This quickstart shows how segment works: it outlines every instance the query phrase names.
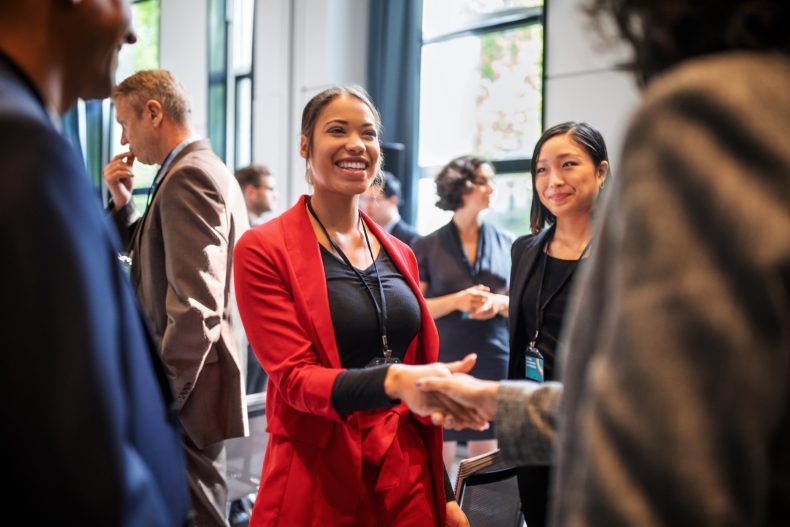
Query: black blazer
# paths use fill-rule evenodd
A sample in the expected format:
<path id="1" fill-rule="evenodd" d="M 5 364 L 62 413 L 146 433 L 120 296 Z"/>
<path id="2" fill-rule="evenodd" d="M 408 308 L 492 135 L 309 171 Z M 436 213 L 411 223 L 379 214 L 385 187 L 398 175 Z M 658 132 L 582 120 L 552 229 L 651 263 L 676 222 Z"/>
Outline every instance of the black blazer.
<path id="1" fill-rule="evenodd" d="M 521 298 L 527 283 L 534 270 L 535 264 L 540 253 L 553 236 L 555 226 L 551 225 L 537 234 L 532 234 L 520 237 L 514 243 L 511 250 L 510 305 L 509 314 L 510 348 L 508 371 L 508 378 L 513 379 L 523 378 L 518 372 L 523 371 L 524 356 L 523 352 L 527 344 L 526 330 L 522 327 L 523 320 Z"/>
<path id="2" fill-rule="evenodd" d="M 420 237 L 416 230 L 410 225 L 402 220 L 399 220 L 393 227 L 389 234 L 391 234 L 406 244 L 410 246 L 416 239 Z"/>

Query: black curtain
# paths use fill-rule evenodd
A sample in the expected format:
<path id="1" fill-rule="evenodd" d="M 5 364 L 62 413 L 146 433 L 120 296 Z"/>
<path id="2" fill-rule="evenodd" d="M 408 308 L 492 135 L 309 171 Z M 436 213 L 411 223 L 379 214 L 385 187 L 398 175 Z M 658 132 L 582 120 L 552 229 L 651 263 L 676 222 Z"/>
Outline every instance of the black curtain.
<path id="1" fill-rule="evenodd" d="M 406 222 L 413 223 L 416 215 L 416 188 L 419 175 L 417 163 L 418 143 L 422 0 L 372 0 L 370 7 L 368 73 L 368 90 L 381 114 L 383 126 L 382 142 L 403 144 L 402 204 L 401 213 Z"/>

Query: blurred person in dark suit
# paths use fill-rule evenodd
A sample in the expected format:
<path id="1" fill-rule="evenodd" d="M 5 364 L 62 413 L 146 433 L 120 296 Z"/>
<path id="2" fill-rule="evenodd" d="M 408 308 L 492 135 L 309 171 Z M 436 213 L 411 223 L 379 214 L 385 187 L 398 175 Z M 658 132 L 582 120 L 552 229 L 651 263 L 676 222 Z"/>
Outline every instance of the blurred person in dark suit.
<path id="1" fill-rule="evenodd" d="M 251 226 L 261 225 L 273 217 L 272 213 L 278 197 L 275 178 L 267 167 L 263 165 L 251 165 L 236 170 L 234 175 L 242 190 Z M 245 338 L 247 352 L 246 375 L 246 392 L 250 394 L 263 392 L 265 388 L 268 377 L 260 365 L 251 347 Z"/>
<path id="2" fill-rule="evenodd" d="M 445 362 L 458 360 L 470 353 L 477 353 L 478 359 L 472 373 L 479 378 L 497 380 L 507 378 L 509 347 L 508 321 L 509 315 L 512 235 L 485 221 L 484 212 L 490 207 L 495 187 L 495 173 L 493 165 L 481 157 L 464 155 L 449 161 L 435 176 L 437 207 L 453 213 L 449 222 L 415 242 L 413 249 L 418 262 L 420 286 L 430 313 L 436 322 L 440 338 L 439 359 Z M 473 457 L 496 449 L 495 433 L 492 427 L 481 431 L 447 431 L 444 436 L 443 454 L 445 465 L 450 468 L 455 461 L 458 443 L 465 442 L 468 456 Z"/>
<path id="3" fill-rule="evenodd" d="M 242 190 L 251 226 L 257 226 L 271 219 L 278 197 L 275 179 L 268 167 L 261 165 L 251 165 L 236 170 L 234 174 Z"/>
<path id="4" fill-rule="evenodd" d="M 188 502 L 184 463 L 172 404 L 173 398 L 164 370 L 117 255 L 121 249 L 114 229 L 106 223 L 95 189 L 91 187 L 81 160 L 58 130 L 59 117 L 79 98 L 100 98 L 109 96 L 120 47 L 137 40 L 131 27 L 129 1 L 85 0 L 52 2 L 0 1 L 0 216 L 0 245 L 3 249 L 0 272 L 6 280 L 2 294 L 2 319 L 8 328 L 0 384 L 6 476 L 10 483 L 3 495 L 27 524 L 60 525 L 169 526 L 185 524 Z"/>

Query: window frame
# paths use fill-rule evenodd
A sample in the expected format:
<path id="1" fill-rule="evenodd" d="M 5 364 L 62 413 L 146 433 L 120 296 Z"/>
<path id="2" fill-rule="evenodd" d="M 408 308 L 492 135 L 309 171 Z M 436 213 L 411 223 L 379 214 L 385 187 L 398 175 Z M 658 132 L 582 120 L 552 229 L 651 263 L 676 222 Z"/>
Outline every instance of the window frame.
<path id="1" fill-rule="evenodd" d="M 227 157 L 228 129 L 228 111 L 229 77 L 228 73 L 230 57 L 229 50 L 230 28 L 231 21 L 228 0 L 208 0 L 206 5 L 207 13 L 207 52 L 206 56 L 207 76 L 207 96 L 206 100 L 207 120 L 206 136 L 211 140 L 213 151 L 225 161 Z M 221 103 L 216 109 L 212 105 L 212 90 L 223 87 L 223 94 L 221 98 Z M 218 45 L 221 49 L 222 63 L 214 65 L 212 52 Z M 214 12 L 221 13 L 222 22 L 216 22 L 219 31 L 215 31 Z"/>
<path id="2" fill-rule="evenodd" d="M 480 15 L 471 19 L 468 23 L 461 25 L 449 31 L 426 38 L 422 37 L 419 51 L 421 55 L 424 46 L 444 42 L 463 37 L 476 36 L 534 25 L 542 26 L 543 40 L 542 44 L 541 71 L 540 132 L 545 131 L 546 86 L 547 30 L 546 23 L 549 0 L 544 0 L 541 6 L 511 8 Z M 497 177 L 523 173 L 530 174 L 532 159 L 530 155 L 510 158 L 486 159 L 494 168 Z M 421 180 L 434 177 L 441 167 L 433 165 L 419 165 L 419 159 L 421 154 L 419 137 L 420 131 L 418 125 L 415 160 L 418 176 L 415 187 L 414 199 L 418 204 L 420 199 L 419 190 Z M 422 71 L 421 66 L 417 83 L 421 82 Z M 415 221 L 419 221 L 419 217 L 414 217 Z"/>
<path id="3" fill-rule="evenodd" d="M 424 46 L 468 36 L 475 36 L 539 24 L 543 27 L 543 50 L 541 78 L 541 131 L 545 130 L 545 89 L 546 73 L 545 62 L 547 54 L 546 49 L 546 26 L 545 22 L 548 0 L 544 0 L 544 5 L 538 6 L 508 9 L 476 17 L 469 23 L 451 31 L 428 38 L 423 38 L 420 47 L 420 54 Z M 490 159 L 489 161 L 494 167 L 497 174 L 504 173 L 529 172 L 531 165 L 531 157 L 515 157 L 504 159 Z M 417 146 L 417 160 L 420 177 L 428 177 L 425 172 L 430 172 L 436 167 L 419 165 L 419 140 Z"/>
<path id="4" fill-rule="evenodd" d="M 246 81 L 250 81 L 250 93 L 249 106 L 251 113 L 249 121 L 249 144 L 246 145 L 250 154 L 250 162 L 252 162 L 253 154 L 255 126 L 254 106 L 255 98 L 255 63 L 257 4 L 254 0 L 249 1 L 252 11 L 252 27 L 249 69 L 238 70 L 233 63 L 233 33 L 236 29 L 236 17 L 233 0 L 209 0 L 207 5 L 208 13 L 208 41 L 207 66 L 208 74 L 207 121 L 207 132 L 215 151 L 229 167 L 239 168 L 240 145 L 237 139 L 240 135 L 239 102 L 240 85 Z M 214 3 L 220 3 L 218 9 L 224 12 L 224 21 L 221 32 L 213 32 L 212 21 Z M 211 102 L 211 91 L 221 86 L 225 89 L 221 106 L 222 110 L 212 109 Z M 223 61 L 221 67 L 213 69 L 211 49 L 221 41 Z M 215 127 L 222 132 L 219 136 L 215 136 Z"/>
<path id="5" fill-rule="evenodd" d="M 241 106 L 239 103 L 241 86 L 243 82 L 249 81 L 250 87 L 249 107 L 250 113 L 249 123 L 250 127 L 249 132 L 249 143 L 246 145 L 250 154 L 250 159 L 243 164 L 245 166 L 252 163 L 255 140 L 254 112 L 256 77 L 255 73 L 256 55 L 256 25 L 258 13 L 257 4 L 254 0 L 250 0 L 252 12 L 252 25 L 249 69 L 241 70 L 232 69 L 234 92 L 234 110 L 233 108 L 234 121 L 233 125 L 234 131 L 234 168 L 237 169 L 243 166 L 239 163 L 240 143 L 238 139 L 240 136 L 240 112 Z"/>

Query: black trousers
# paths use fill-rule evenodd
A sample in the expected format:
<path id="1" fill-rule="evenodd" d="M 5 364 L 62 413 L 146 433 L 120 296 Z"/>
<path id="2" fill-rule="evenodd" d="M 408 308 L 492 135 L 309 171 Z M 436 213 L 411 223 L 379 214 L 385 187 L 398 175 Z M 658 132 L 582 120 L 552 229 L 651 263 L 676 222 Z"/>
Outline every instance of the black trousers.
<path id="1" fill-rule="evenodd" d="M 528 527 L 543 527 L 547 525 L 550 470 L 550 466 L 527 466 L 523 467 L 517 467 L 518 484 L 521 501 L 522 511 Z"/>
<path id="2" fill-rule="evenodd" d="M 191 525 L 195 527 L 227 527 L 229 514 L 228 493 L 226 477 L 226 460 L 224 443 L 220 442 L 201 450 L 184 434 L 183 443 L 187 468 L 187 478 L 191 501 Z"/>

